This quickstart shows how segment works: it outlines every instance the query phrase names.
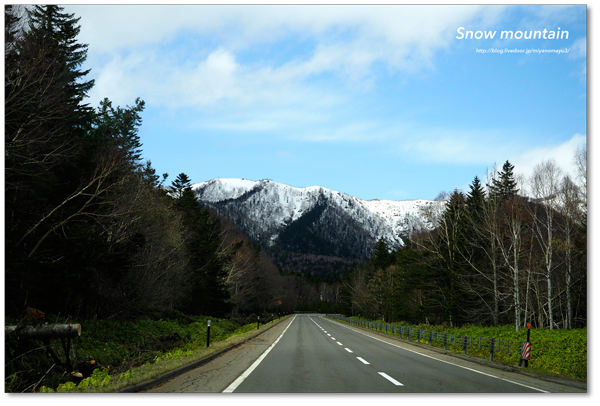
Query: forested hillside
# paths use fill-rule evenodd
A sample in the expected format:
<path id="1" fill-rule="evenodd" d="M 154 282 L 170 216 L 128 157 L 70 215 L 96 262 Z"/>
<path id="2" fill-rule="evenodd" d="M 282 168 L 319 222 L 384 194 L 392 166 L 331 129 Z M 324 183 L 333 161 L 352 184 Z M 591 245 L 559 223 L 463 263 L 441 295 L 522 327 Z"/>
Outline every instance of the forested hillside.
<path id="1" fill-rule="evenodd" d="M 374 257 L 367 265 L 358 267 L 345 281 L 344 290 L 353 312 L 388 321 L 458 325 L 468 323 L 494 326 L 512 324 L 517 331 L 528 323 L 537 328 L 571 328 L 587 326 L 587 213 L 586 190 L 586 150 L 581 147 L 574 156 L 579 172 L 579 179 L 574 181 L 551 160 L 537 164 L 530 179 L 520 179 L 513 174 L 514 168 L 507 160 L 500 171 L 494 168 L 489 172 L 486 187 L 476 176 L 466 194 L 457 190 L 448 195 L 449 200 L 445 209 L 425 213 L 436 228 L 416 236 L 403 248 L 391 251 L 383 239 L 377 244 Z"/>
<path id="2" fill-rule="evenodd" d="M 326 279 L 346 276 L 350 270 L 371 257 L 377 240 L 383 236 L 392 249 L 403 245 L 403 239 L 430 227 L 422 213 L 424 208 L 443 207 L 446 201 L 410 200 L 403 201 L 377 200 L 367 201 L 320 186 L 295 187 L 270 180 L 252 181 L 244 179 L 227 179 L 219 178 L 191 186 L 199 201 L 232 221 L 271 257 L 276 265 L 283 270 Z"/>
<path id="3" fill-rule="evenodd" d="M 283 301 L 282 310 L 293 310 L 300 293 L 308 287 L 295 276 L 283 277 L 267 258 L 232 224 L 223 221 L 198 203 L 190 191 L 190 180 L 183 172 L 169 185 L 165 184 L 168 175 L 159 176 L 142 154 L 142 142 L 138 133 L 145 102 L 137 98 L 130 106 L 115 106 L 107 97 L 97 106 L 90 106 L 85 98 L 94 83 L 81 68 L 86 59 L 87 45 L 78 42 L 78 18 L 57 6 L 6 6 L 5 11 L 5 291 L 6 315 L 19 318 L 27 307 L 74 319 L 164 317 L 178 313 L 243 317 L 276 308 L 279 300 Z"/>
<path id="4" fill-rule="evenodd" d="M 168 174 L 159 176 L 143 154 L 139 130 L 145 105 L 141 99 L 132 100 L 129 106 L 115 106 L 107 97 L 97 106 L 90 106 L 86 96 L 95 84 L 82 69 L 88 46 L 78 42 L 79 20 L 58 6 L 5 7 L 5 314 L 18 319 L 28 307 L 72 319 L 167 317 L 182 314 L 243 318 L 276 309 L 287 310 L 316 310 L 367 314 L 376 319 L 445 323 L 511 324 L 518 328 L 531 321 L 536 327 L 567 328 L 587 325 L 587 237 L 586 152 L 584 147 L 575 157 L 580 171 L 577 180 L 563 174 L 553 161 L 540 162 L 530 179 L 517 178 L 508 160 L 501 169 L 491 168 L 484 186 L 476 176 L 467 194 L 457 190 L 440 198 L 448 203 L 427 205 L 419 216 L 428 220 L 429 230 L 415 231 L 402 248 L 391 249 L 391 241 L 379 240 L 370 261 L 354 247 L 333 247 L 323 242 L 351 222 L 338 215 L 326 217 L 327 208 L 319 204 L 308 216 L 280 235 L 281 250 L 268 253 L 236 227 L 233 220 L 220 216 L 199 203 L 184 168 L 174 181 L 167 185 Z M 345 238 L 354 244 L 366 237 L 347 232 Z M 327 227 L 320 227 L 317 218 L 328 218 Z M 341 271 L 326 272 L 331 262 Z M 314 272 L 301 276 L 300 271 L 312 267 Z M 267 253 L 272 255 L 282 266 L 276 267 Z M 353 270 L 342 280 L 348 267 Z"/>

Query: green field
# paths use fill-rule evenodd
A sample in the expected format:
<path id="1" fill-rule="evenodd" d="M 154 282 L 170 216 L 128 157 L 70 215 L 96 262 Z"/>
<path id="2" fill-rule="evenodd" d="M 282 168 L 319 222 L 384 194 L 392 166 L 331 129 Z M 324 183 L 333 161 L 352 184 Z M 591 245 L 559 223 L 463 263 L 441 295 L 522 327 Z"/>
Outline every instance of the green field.
<path id="1" fill-rule="evenodd" d="M 74 340 L 74 347 L 78 361 L 93 360 L 95 365 L 101 366 L 92 377 L 85 379 L 80 383 L 69 374 L 64 374 L 63 368 L 56 365 L 52 368 L 53 360 L 44 349 L 43 343 L 32 340 L 19 343 L 10 340 L 6 343 L 7 362 L 14 360 L 6 370 L 5 388 L 6 392 L 20 392 L 34 385 L 46 371 L 50 371 L 40 384 L 35 387 L 37 391 L 46 391 L 79 392 L 111 392 L 158 376 L 166 372 L 207 356 L 259 332 L 256 322 L 241 326 L 233 320 L 201 316 L 187 316 L 181 320 L 157 320 L 143 319 L 135 321 L 109 320 L 81 321 L 82 335 Z M 64 351 L 59 340 L 52 340 L 51 347 L 60 358 L 65 359 Z M 206 347 L 208 319 L 211 319 L 210 348 Z M 261 331 L 272 324 L 261 325 Z M 15 324 L 10 320 L 6 320 L 7 325 Z"/>
<path id="2" fill-rule="evenodd" d="M 527 339 L 527 328 L 521 329 L 517 333 L 514 326 L 487 327 L 471 325 L 459 327 L 424 325 L 411 325 L 404 323 L 394 323 L 395 326 L 411 327 L 410 341 L 417 342 L 417 328 L 421 336 L 421 343 L 428 344 L 429 330 L 434 332 L 432 345 L 443 348 L 443 333 L 447 333 L 447 351 L 455 353 L 463 353 L 462 337 L 467 336 L 467 354 L 489 359 L 490 351 L 489 347 L 490 338 L 494 337 L 495 343 L 493 360 L 507 365 L 519 366 L 521 342 Z M 531 329 L 530 335 L 531 349 L 531 356 L 528 366 L 529 372 L 560 376 L 587 381 L 587 328 L 570 330 L 558 329 L 553 330 L 545 329 Z M 358 316 L 350 319 L 358 321 Z M 402 338 L 407 339 L 406 331 Z M 367 321 L 383 323 L 383 321 Z M 456 338 L 456 343 L 450 339 Z M 388 334 L 392 335 L 391 328 Z M 397 330 L 394 336 L 398 337 Z"/>

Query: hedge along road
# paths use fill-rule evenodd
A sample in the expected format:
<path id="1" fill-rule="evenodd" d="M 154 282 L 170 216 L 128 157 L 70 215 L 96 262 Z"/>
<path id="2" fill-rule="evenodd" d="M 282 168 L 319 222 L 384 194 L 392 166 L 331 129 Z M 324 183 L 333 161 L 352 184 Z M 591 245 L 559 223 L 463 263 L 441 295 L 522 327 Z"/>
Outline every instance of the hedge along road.
<path id="1" fill-rule="evenodd" d="M 305 393 L 399 392 L 414 393 L 532 393 L 555 392 L 587 392 L 581 389 L 543 380 L 531 376 L 500 370 L 471 362 L 368 332 L 316 315 L 296 315 L 258 337 L 210 362 L 149 391 L 164 392 Z"/>

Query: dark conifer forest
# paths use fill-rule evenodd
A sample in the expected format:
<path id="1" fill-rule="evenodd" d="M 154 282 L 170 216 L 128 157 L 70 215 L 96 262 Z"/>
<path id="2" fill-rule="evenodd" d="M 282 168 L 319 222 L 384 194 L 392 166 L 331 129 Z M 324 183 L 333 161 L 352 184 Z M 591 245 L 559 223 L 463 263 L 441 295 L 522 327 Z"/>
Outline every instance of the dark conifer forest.
<path id="1" fill-rule="evenodd" d="M 165 184 L 168 175 L 158 176 L 149 160 L 144 160 L 139 130 L 145 101 L 137 99 L 129 106 L 115 106 L 107 97 L 97 106 L 89 106 L 86 97 L 94 83 L 81 68 L 86 59 L 87 45 L 78 42 L 79 20 L 59 6 L 37 6 L 26 9 L 18 5 L 5 7 L 5 253 L 5 302 L 7 315 L 18 317 L 28 307 L 79 319 L 111 318 L 162 317 L 180 312 L 225 317 L 263 312 L 285 297 L 284 283 L 296 283 L 294 277 L 283 278 L 266 257 L 231 224 L 223 221 L 199 205 L 189 187 L 191 181 L 183 172 L 169 185 Z M 293 310 L 290 300 L 284 300 L 286 310 Z"/>

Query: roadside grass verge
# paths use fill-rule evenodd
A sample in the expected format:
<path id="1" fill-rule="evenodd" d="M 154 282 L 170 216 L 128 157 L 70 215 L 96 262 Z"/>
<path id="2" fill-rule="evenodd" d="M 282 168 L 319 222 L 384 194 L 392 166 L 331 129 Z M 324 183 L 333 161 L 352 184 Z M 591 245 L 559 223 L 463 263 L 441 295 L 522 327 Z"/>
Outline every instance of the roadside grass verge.
<path id="1" fill-rule="evenodd" d="M 412 325 L 402 322 L 392 324 L 396 326 L 410 327 L 412 331 L 409 341 L 417 343 L 417 328 L 421 334 L 420 344 L 429 345 L 429 331 L 434 332 L 432 346 L 444 348 L 443 333 L 447 335 L 446 351 L 458 354 L 464 353 L 462 338 L 467 335 L 467 354 L 489 360 L 490 352 L 490 338 L 494 337 L 495 343 L 493 361 L 512 367 L 518 367 L 521 354 L 521 342 L 527 339 L 527 328 L 522 328 L 516 333 L 514 326 L 504 326 L 492 327 L 469 325 L 457 327 L 426 325 Z M 559 329 L 552 330 L 546 329 L 531 329 L 530 340 L 532 344 L 531 355 L 526 371 L 543 375 L 570 378 L 587 381 L 587 328 L 569 330 Z M 383 323 L 383 321 L 361 319 L 365 321 Z M 401 340 L 407 340 L 407 335 L 405 331 Z M 392 335 L 391 327 L 389 323 L 388 335 Z M 397 328 L 393 336 L 398 337 Z M 350 319 L 358 320 L 357 316 Z"/>
<path id="2" fill-rule="evenodd" d="M 103 393 L 116 392 L 131 386 L 159 377 L 165 373 L 169 372 L 215 353 L 229 346 L 237 344 L 270 326 L 271 325 L 262 326 L 259 331 L 255 323 L 249 324 L 241 327 L 224 339 L 214 342 L 212 338 L 212 322 L 211 325 L 211 340 L 210 347 L 206 348 L 206 341 L 199 347 L 188 349 L 177 348 L 163 353 L 152 362 L 148 362 L 138 367 L 131 368 L 124 372 L 111 375 L 97 369 L 90 379 L 87 385 L 82 381 L 79 386 L 68 384 L 60 386 L 56 392 L 87 393 Z M 284 319 L 284 316 L 280 319 L 275 319 L 274 323 Z M 107 375 L 111 378 L 106 379 Z"/>
<path id="3" fill-rule="evenodd" d="M 82 380 L 60 373 L 63 368 L 55 368 L 48 378 L 37 388 L 36 392 L 68 392 L 72 393 L 93 392 L 114 392 L 157 377 L 168 372 L 211 355 L 229 346 L 237 344 L 270 326 L 271 322 L 262 325 L 258 331 L 256 322 L 242 326 L 233 320 L 200 317 L 188 317 L 184 320 L 156 320 L 144 319 L 133 322 L 112 320 L 81 321 L 82 335 L 73 341 L 78 361 L 93 360 L 94 364 L 101 366 L 91 376 Z M 52 362 L 40 351 L 31 354 L 30 364 L 40 371 L 49 368 L 45 364 Z M 207 322 L 211 319 L 210 347 L 206 348 Z M 52 344 L 56 353 L 61 353 L 59 341 Z M 289 316 L 273 320 L 274 324 Z M 7 386 L 8 376 L 4 386 L 10 392 Z"/>

